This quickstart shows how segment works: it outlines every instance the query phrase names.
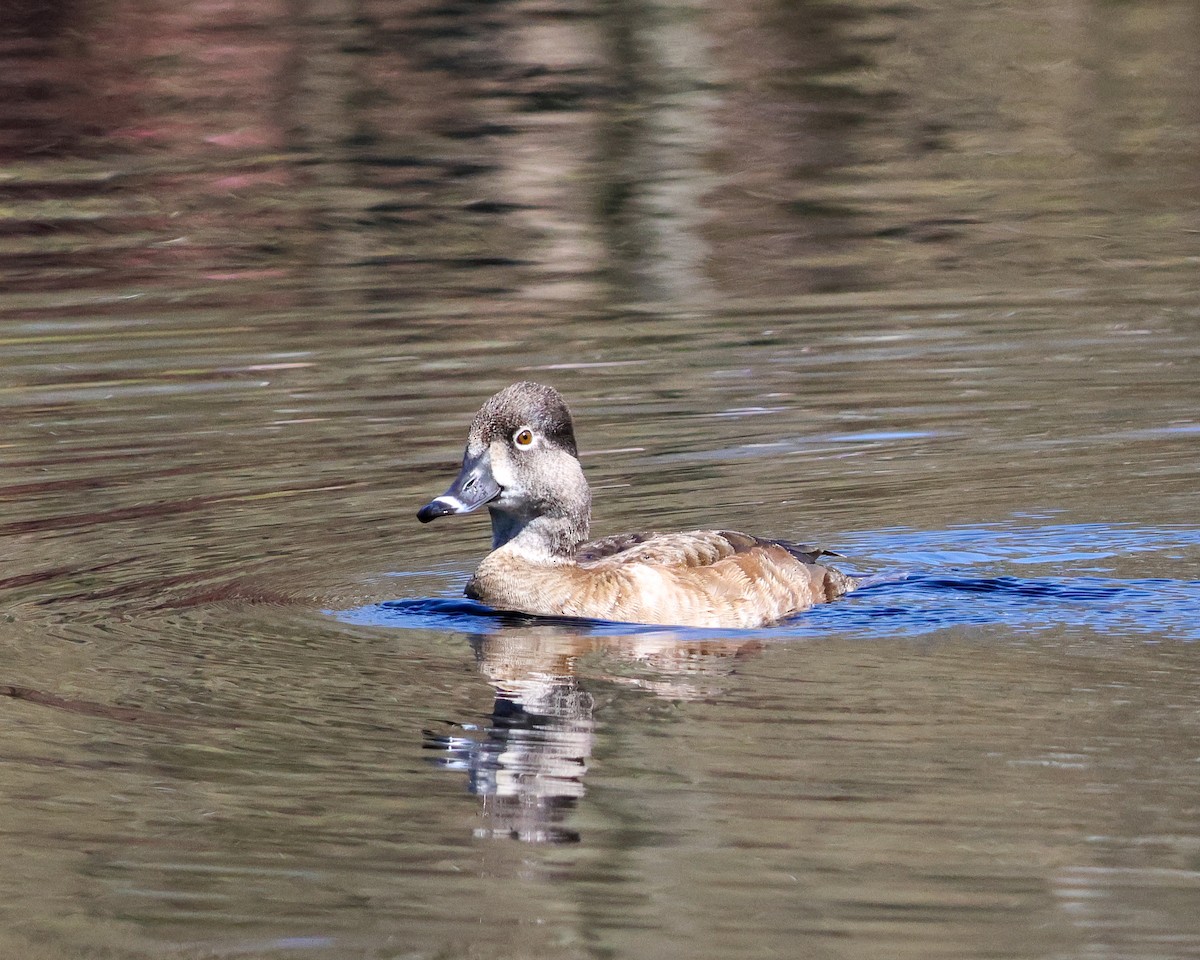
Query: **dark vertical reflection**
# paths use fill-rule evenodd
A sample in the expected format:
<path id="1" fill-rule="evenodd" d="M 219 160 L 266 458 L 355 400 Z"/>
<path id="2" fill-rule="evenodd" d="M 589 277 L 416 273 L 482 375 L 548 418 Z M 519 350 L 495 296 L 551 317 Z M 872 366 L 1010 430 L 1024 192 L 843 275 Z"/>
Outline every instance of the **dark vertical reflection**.
<path id="1" fill-rule="evenodd" d="M 632 300 L 701 307 L 727 295 L 770 296 L 891 288 L 1002 287 L 1039 280 L 1049 256 L 1069 271 L 1118 279 L 1131 236 L 1166 267 L 1186 257 L 1196 181 L 1196 10 L 1188 5 L 1073 2 L 1048 8 L 1020 4 L 874 5 L 862 1 L 756 0 L 736 4 L 618 0 L 605 3 L 455 0 L 403 5 L 384 0 L 251 0 L 237 5 L 121 0 L 40 4 L 17 0 L 0 6 L 0 159 L 11 164 L 0 189 L 14 204 L 0 263 L 9 290 L 135 288 L 265 305 L 434 306 L 443 301 L 514 302 L 514 313 L 546 301 L 592 309 Z"/>
<path id="2" fill-rule="evenodd" d="M 107 120 L 114 114 L 107 100 L 109 81 L 117 68 L 104 62 L 103 51 L 96 51 L 94 21 L 88 3 L 69 0 L 42 3 L 37 0 L 8 0 L 0 6 L 0 160 L 58 156 L 80 150 L 86 137 L 106 134 Z"/>
<path id="3" fill-rule="evenodd" d="M 465 54 L 450 64 L 455 75 L 466 80 L 471 99 L 465 113 L 443 132 L 463 148 L 470 146 L 489 164 L 468 206 L 480 215 L 488 215 L 500 231 L 492 237 L 492 261 L 508 268 L 504 276 L 512 292 L 523 298 L 591 301 L 596 297 L 607 258 L 604 236 L 598 231 L 595 212 L 597 120 L 612 96 L 602 44 L 603 14 L 582 0 L 550 5 L 527 3 L 466 5 L 455 42 Z"/>
<path id="4" fill-rule="evenodd" d="M 677 302 L 704 300 L 715 293 L 800 292 L 855 288 L 866 280 L 855 258 L 866 220 L 853 204 L 812 198 L 804 187 L 857 162 L 855 130 L 890 108 L 892 93 L 865 87 L 859 79 L 871 65 L 870 45 L 854 34 L 879 17 L 849 4 L 760 2 L 728 5 L 662 3 L 614 0 L 606 6 L 614 89 L 602 127 L 599 203 L 618 289 L 633 290 L 645 299 Z"/>
<path id="5" fill-rule="evenodd" d="M 1052 6 L 1016 3 L 933 5 L 896 22 L 895 40 L 878 49 L 878 69 L 899 92 L 892 115 L 868 123 L 857 137 L 863 164 L 843 180 L 842 194 L 852 190 L 877 229 L 862 250 L 876 288 L 1019 289 L 1051 283 L 1126 288 L 1131 266 L 1168 271 L 1177 266 L 1195 222 L 1197 131 L 1193 89 L 1197 67 L 1195 6 L 1175 4 L 1076 1 Z"/>
<path id="6" fill-rule="evenodd" d="M 723 290 L 745 294 L 847 290 L 868 286 L 872 281 L 862 262 L 862 242 L 875 227 L 868 207 L 837 186 L 862 159 L 863 128 L 884 125 L 898 95 L 871 75 L 880 48 L 891 42 L 903 5 L 878 13 L 858 3 L 800 2 L 796 0 L 757 0 L 746 4 L 713 5 L 709 25 L 718 65 L 727 86 L 714 122 L 719 139 L 712 145 L 720 182 L 708 200 L 710 219 L 706 231 L 713 248 L 711 270 Z"/>
<path id="7" fill-rule="evenodd" d="M 1093 256 L 1137 268 L 1170 261 L 1179 256 L 1179 239 L 1200 232 L 1200 209 L 1186 198 L 1200 195 L 1200 102 L 1195 95 L 1200 77 L 1200 9 L 1194 4 L 1178 5 L 1169 19 L 1158 5 L 1096 1 L 1083 7 L 1076 27 L 1081 79 L 1064 105 L 1069 114 L 1063 121 L 1071 147 L 1087 160 L 1081 185 L 1102 184 L 1102 189 L 1089 191 L 1084 209 L 1095 224 L 1089 251 Z M 1108 271 L 1106 281 L 1113 288 L 1129 283 L 1126 271 Z M 1126 243 L 1135 237 L 1139 248 L 1136 260 L 1126 254 Z"/>
<path id="8" fill-rule="evenodd" d="M 601 121 L 597 208 L 608 248 L 614 289 L 647 301 L 696 302 L 711 296 L 706 272 L 709 251 L 701 230 L 705 218 L 704 199 L 713 182 L 708 167 L 715 132 L 712 115 L 718 83 L 705 30 L 703 5 L 611 0 L 605 7 L 614 92 Z"/>

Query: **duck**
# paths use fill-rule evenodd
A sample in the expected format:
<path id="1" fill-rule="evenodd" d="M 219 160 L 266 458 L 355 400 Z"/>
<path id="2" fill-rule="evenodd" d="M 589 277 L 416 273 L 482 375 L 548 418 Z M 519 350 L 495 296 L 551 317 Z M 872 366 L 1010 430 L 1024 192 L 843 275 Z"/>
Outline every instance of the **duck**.
<path id="1" fill-rule="evenodd" d="M 465 596 L 497 610 L 527 615 L 702 628 L 753 628 L 766 626 L 846 594 L 858 585 L 853 578 L 819 561 L 833 552 L 785 540 L 766 539 L 730 530 L 628 533 L 590 541 L 591 493 L 579 458 L 573 418 L 564 398 L 555 388 L 524 380 L 499 391 L 483 404 L 471 423 L 461 469 L 449 488 L 420 509 L 416 518 L 424 524 L 446 516 L 468 514 L 486 506 L 491 518 L 492 546 L 465 586 Z"/>

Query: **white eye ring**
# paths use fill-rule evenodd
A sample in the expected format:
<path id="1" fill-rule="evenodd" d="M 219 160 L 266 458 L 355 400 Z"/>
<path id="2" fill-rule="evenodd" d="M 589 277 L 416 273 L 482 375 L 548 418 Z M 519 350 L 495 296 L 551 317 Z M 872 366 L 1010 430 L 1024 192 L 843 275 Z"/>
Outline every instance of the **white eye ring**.
<path id="1" fill-rule="evenodd" d="M 527 449 L 533 445 L 535 440 L 535 435 L 529 427 L 525 426 L 518 429 L 513 436 L 513 442 L 517 447 Z"/>

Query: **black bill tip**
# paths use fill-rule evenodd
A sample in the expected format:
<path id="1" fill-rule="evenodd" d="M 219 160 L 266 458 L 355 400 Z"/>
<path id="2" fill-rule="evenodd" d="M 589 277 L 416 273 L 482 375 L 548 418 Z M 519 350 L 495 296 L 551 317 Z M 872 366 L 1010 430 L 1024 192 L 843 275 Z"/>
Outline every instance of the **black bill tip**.
<path id="1" fill-rule="evenodd" d="M 418 511 L 417 518 L 421 523 L 428 523 L 438 518 L 459 512 L 455 507 L 442 498 L 439 497 L 427 504 Z"/>

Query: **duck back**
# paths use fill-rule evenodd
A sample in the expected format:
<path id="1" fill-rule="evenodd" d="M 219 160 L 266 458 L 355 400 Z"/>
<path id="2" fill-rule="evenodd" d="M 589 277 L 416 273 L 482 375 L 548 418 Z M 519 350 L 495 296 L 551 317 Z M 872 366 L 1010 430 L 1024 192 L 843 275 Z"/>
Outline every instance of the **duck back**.
<path id="1" fill-rule="evenodd" d="M 548 567 L 499 550 L 486 558 L 467 587 L 470 596 L 494 607 L 533 614 L 687 626 L 748 628 L 767 624 L 844 594 L 856 585 L 852 578 L 817 562 L 825 551 L 786 541 L 767 540 L 732 531 L 695 531 L 683 533 L 647 533 L 625 534 L 585 543 L 577 551 L 574 561 Z"/>

